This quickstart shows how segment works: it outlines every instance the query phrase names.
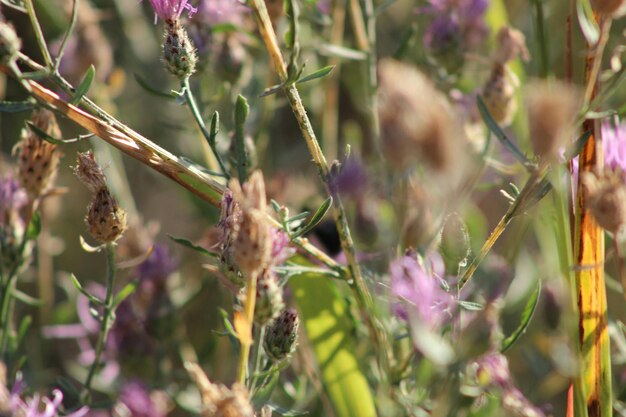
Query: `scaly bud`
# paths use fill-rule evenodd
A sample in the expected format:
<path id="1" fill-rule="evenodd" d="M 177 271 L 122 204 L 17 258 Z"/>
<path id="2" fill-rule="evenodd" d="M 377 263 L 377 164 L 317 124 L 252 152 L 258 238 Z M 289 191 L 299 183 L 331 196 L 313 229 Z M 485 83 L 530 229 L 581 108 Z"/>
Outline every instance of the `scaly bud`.
<path id="1" fill-rule="evenodd" d="M 177 19 L 166 21 L 166 28 L 163 46 L 163 56 L 166 66 L 170 73 L 181 79 L 188 77 L 195 72 L 197 60 L 196 51 L 188 35 L 186 30 Z"/>
<path id="2" fill-rule="evenodd" d="M 57 146 L 42 139 L 36 134 L 28 129 L 24 129 L 22 133 L 22 139 L 17 148 L 20 152 L 18 172 L 19 177 L 22 187 L 28 192 L 30 199 L 35 199 L 44 193 L 50 186 L 56 177 L 60 156 Z M 51 136 L 56 137 L 60 136 L 60 130 L 53 113 L 45 109 L 40 109 L 33 112 L 31 120 L 34 125 Z"/>
<path id="3" fill-rule="evenodd" d="M 278 284 L 276 277 L 269 269 L 265 269 L 258 278 L 254 320 L 258 325 L 264 325 L 279 315 L 284 306 L 282 289 Z M 246 289 L 242 289 L 239 296 L 242 302 L 245 300 L 246 293 Z"/>
<path id="4" fill-rule="evenodd" d="M 79 179 L 92 193 L 96 193 L 101 189 L 106 187 L 106 179 L 102 169 L 95 160 L 93 153 L 90 149 L 89 151 L 77 154 L 77 164 L 74 168 L 74 173 Z"/>
<path id="5" fill-rule="evenodd" d="M 588 172 L 584 173 L 582 177 L 583 185 L 583 190 L 588 201 L 590 210 L 599 225 L 606 230 L 615 234 L 626 222 L 626 185 L 623 172 L 619 169 L 615 170 L 605 170 L 602 174 L 598 175 Z"/>
<path id="6" fill-rule="evenodd" d="M 108 189 L 105 186 L 96 193 L 93 200 L 88 209 L 88 213 L 86 219 L 89 231 L 93 238 L 104 243 L 111 243 L 118 239 L 126 229 L 126 212 L 118 206 L 117 202 L 111 195 Z"/>
<path id="7" fill-rule="evenodd" d="M 264 341 L 264 348 L 267 355 L 276 362 L 283 360 L 294 352 L 297 344 L 299 321 L 297 313 L 294 309 L 286 309 L 268 326 Z"/>

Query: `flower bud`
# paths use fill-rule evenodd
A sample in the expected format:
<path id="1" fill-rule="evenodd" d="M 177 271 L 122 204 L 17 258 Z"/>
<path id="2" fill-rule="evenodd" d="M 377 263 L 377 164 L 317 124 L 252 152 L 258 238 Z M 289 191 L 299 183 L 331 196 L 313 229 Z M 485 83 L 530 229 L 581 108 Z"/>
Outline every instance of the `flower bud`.
<path id="1" fill-rule="evenodd" d="M 277 280 L 270 270 L 266 269 L 262 273 L 258 278 L 256 290 L 256 298 L 254 320 L 258 325 L 264 325 L 278 316 L 284 307 L 282 288 L 278 284 Z M 242 302 L 245 300 L 246 292 L 245 287 L 240 293 L 239 297 Z"/>
<path id="2" fill-rule="evenodd" d="M 195 72 L 197 60 L 196 51 L 188 35 L 186 30 L 177 19 L 166 22 L 166 30 L 164 38 L 163 51 L 163 56 L 166 66 L 170 73 L 181 79 L 188 77 Z"/>
<path id="3" fill-rule="evenodd" d="M 115 241 L 122 235 L 126 228 L 126 212 L 118 206 L 117 202 L 111 195 L 108 188 L 104 187 L 96 193 L 93 200 L 88 209 L 88 213 L 86 219 L 89 231 L 93 238 L 104 243 L 110 243 Z"/>
<path id="4" fill-rule="evenodd" d="M 562 83 L 533 82 L 526 88 L 526 100 L 530 131 L 530 139 L 535 155 L 544 158 L 552 158 L 556 156 L 563 142 L 573 135 L 574 120 L 580 104 L 579 96 L 575 87 Z"/>
<path id="5" fill-rule="evenodd" d="M 96 193 L 101 189 L 106 187 L 106 179 L 102 169 L 95 160 L 94 153 L 90 150 L 86 152 L 77 154 L 77 164 L 74 168 L 74 173 L 78 178 L 92 193 Z"/>
<path id="6" fill-rule="evenodd" d="M 294 352 L 297 344 L 299 321 L 297 313 L 294 309 L 286 309 L 271 323 L 267 329 L 264 341 L 264 348 L 267 355 L 276 362 L 283 360 Z"/>
<path id="7" fill-rule="evenodd" d="M 19 143 L 18 148 L 20 153 L 18 171 L 19 178 L 22 186 L 28 193 L 31 199 L 35 199 L 44 193 L 50 186 L 53 182 L 56 176 L 60 157 L 60 153 L 55 145 L 42 139 L 36 134 L 25 128 L 22 134 L 22 141 Z M 53 113 L 45 109 L 39 109 L 34 112 L 32 116 L 32 121 L 34 125 L 51 136 L 60 136 L 60 130 Z"/>
<path id="8" fill-rule="evenodd" d="M 600 175 L 588 172 L 584 173 L 582 177 L 584 194 L 588 201 L 588 205 L 592 214 L 600 226 L 606 230 L 613 233 L 617 233 L 622 226 L 626 223 L 626 185 L 623 172 L 619 169 L 612 171 L 607 169 Z"/>
<path id="9" fill-rule="evenodd" d="M 15 61 L 16 57 L 22 46 L 21 41 L 17 35 L 13 26 L 9 23 L 2 21 L 0 16 L 0 63 L 5 64 Z"/>
<path id="10" fill-rule="evenodd" d="M 515 100 L 515 92 L 517 85 L 517 81 L 513 74 L 508 72 L 507 68 L 501 64 L 494 64 L 489 78 L 485 84 L 482 91 L 482 97 L 486 106 L 494 120 L 503 126 L 508 126 L 512 121 L 517 109 L 517 104 Z"/>

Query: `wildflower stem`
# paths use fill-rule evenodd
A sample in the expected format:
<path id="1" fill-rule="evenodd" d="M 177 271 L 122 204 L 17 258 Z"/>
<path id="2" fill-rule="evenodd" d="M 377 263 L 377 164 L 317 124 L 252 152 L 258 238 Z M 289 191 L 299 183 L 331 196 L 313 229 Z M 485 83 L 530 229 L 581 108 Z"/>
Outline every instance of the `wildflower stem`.
<path id="1" fill-rule="evenodd" d="M 227 179 L 229 179 L 229 175 L 222 159 L 216 148 L 215 141 L 206 126 L 198 108 L 194 95 L 190 87 L 189 77 L 185 77 L 182 82 L 182 89 L 187 103 L 196 122 L 215 157 L 219 165 L 221 171 Z"/>
<path id="2" fill-rule="evenodd" d="M 105 250 L 107 257 L 107 272 L 106 293 L 100 329 L 96 347 L 94 360 L 89 370 L 83 389 L 82 396 L 85 403 L 90 402 L 91 386 L 95 375 L 99 367 L 102 354 L 109 331 L 113 323 L 113 303 L 115 276 L 115 247 L 113 243 L 106 243 Z"/>
<path id="3" fill-rule="evenodd" d="M 71 14 L 70 23 L 66 32 L 64 36 L 60 47 L 54 63 L 54 72 L 58 72 L 60 64 L 62 59 L 69 40 L 74 30 L 77 21 L 78 11 L 78 6 L 79 0 L 72 0 L 72 10 Z"/>
<path id="4" fill-rule="evenodd" d="M 597 86 L 598 77 L 602 61 L 603 53 L 609 37 L 611 24 L 612 20 L 606 18 L 600 21 L 600 34 L 597 42 L 593 47 L 591 63 L 586 74 L 586 85 L 584 95 L 583 109 L 587 110 L 595 93 Z"/>
<path id="5" fill-rule="evenodd" d="M 275 33 L 264 2 L 260 0 L 253 0 L 252 5 L 257 19 L 258 27 L 276 71 L 284 85 L 284 91 L 288 99 L 301 131 L 318 170 L 321 179 L 330 195 L 329 178 L 329 167 L 318 142 L 298 91 L 294 83 L 288 81 L 288 75 L 286 65 L 276 39 Z M 354 282 L 352 287 L 362 313 L 366 319 L 375 348 L 380 353 L 380 364 L 384 375 L 388 375 L 391 360 L 389 344 L 385 333 L 381 325 L 374 317 L 374 307 L 372 297 L 366 285 L 356 258 L 356 254 L 345 211 L 340 198 L 336 198 L 333 210 L 336 225 L 347 262 L 350 275 Z"/>
<path id="6" fill-rule="evenodd" d="M 615 253 L 615 258 L 620 281 L 622 285 L 625 299 L 626 297 L 626 264 L 625 264 L 620 244 L 617 238 L 617 234 L 614 234 L 613 241 Z"/>
<path id="7" fill-rule="evenodd" d="M 254 370 L 252 374 L 252 378 L 249 389 L 250 393 L 254 393 L 256 385 L 258 378 L 257 374 L 261 371 L 261 352 L 266 330 L 266 326 L 262 325 L 257 331 L 255 331 L 257 337 L 255 337 L 256 342 L 253 361 L 255 365 L 254 366 Z"/>
<path id="8" fill-rule="evenodd" d="M 548 59 L 549 61 L 548 40 L 545 35 L 545 20 L 543 6 L 543 0 L 534 0 L 535 12 L 535 20 L 537 44 L 540 51 L 539 56 L 540 76 L 543 78 L 547 78 L 549 74 L 549 66 Z"/>
<path id="9" fill-rule="evenodd" d="M 244 309 L 245 335 L 239 334 L 241 345 L 237 377 L 237 382 L 245 386 L 245 384 L 248 368 L 248 363 L 251 346 L 253 342 L 251 333 L 254 322 L 254 315 L 256 300 L 257 272 L 249 274 L 246 287 L 247 288 L 245 305 Z"/>
<path id="10" fill-rule="evenodd" d="M 45 40 L 41 27 L 37 18 L 33 3 L 33 0 L 24 0 L 24 5 L 34 31 L 35 36 L 41 52 L 43 56 L 47 69 L 50 69 L 54 67 L 54 65 Z"/>

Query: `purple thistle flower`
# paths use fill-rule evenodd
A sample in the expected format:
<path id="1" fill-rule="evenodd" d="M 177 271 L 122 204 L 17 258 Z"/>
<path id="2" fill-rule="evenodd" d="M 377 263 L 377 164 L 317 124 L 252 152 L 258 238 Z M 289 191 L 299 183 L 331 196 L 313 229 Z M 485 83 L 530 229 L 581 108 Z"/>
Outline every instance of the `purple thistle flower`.
<path id="1" fill-rule="evenodd" d="M 137 271 L 141 282 L 150 282 L 161 283 L 177 269 L 178 265 L 177 261 L 172 256 L 167 246 L 162 244 L 156 244 L 150 256 L 141 264 L 139 266 Z"/>
<path id="2" fill-rule="evenodd" d="M 605 165 L 607 167 L 613 169 L 619 168 L 626 173 L 626 122 L 620 122 L 619 118 L 615 116 L 612 121 L 609 119 L 604 120 L 601 126 L 601 135 L 604 147 Z"/>
<path id="3" fill-rule="evenodd" d="M 282 230 L 272 228 L 272 265 L 279 265 L 283 263 L 290 257 L 295 253 L 295 249 L 289 246 L 290 240 L 287 234 Z"/>
<path id="4" fill-rule="evenodd" d="M 391 280 L 390 284 L 391 294 L 402 301 L 392 305 L 393 313 L 400 318 L 406 320 L 416 319 L 432 329 L 439 326 L 451 315 L 450 311 L 454 304 L 454 297 L 442 288 L 444 267 L 443 262 L 437 253 L 431 254 L 426 263 L 424 261 L 418 262 L 415 252 L 409 252 L 391 264 Z"/>
<path id="5" fill-rule="evenodd" d="M 150 3 L 155 13 L 155 22 L 157 17 L 166 22 L 171 22 L 179 19 L 184 10 L 187 10 L 190 18 L 198 10 L 189 3 L 189 0 L 149 0 Z"/>
<path id="6" fill-rule="evenodd" d="M 28 196 L 25 190 L 20 185 L 18 181 L 10 176 L 7 176 L 5 179 L 0 178 L 0 227 L 9 225 L 9 224 L 14 218 L 18 211 L 26 205 L 28 201 Z"/>
<path id="7" fill-rule="evenodd" d="M 63 393 L 57 389 L 53 390 L 51 398 L 46 397 L 42 397 L 38 394 L 28 398 L 22 398 L 21 395 L 25 385 L 19 373 L 11 391 L 9 401 L 9 408 L 13 415 L 27 417 L 58 417 L 59 407 L 62 403 L 63 397 Z M 88 407 L 83 407 L 72 413 L 66 415 L 66 417 L 85 417 L 89 411 Z M 43 411 L 41 408 L 43 403 Z"/>
<path id="8" fill-rule="evenodd" d="M 150 395 L 150 393 L 145 385 L 138 381 L 134 381 L 125 385 L 122 389 L 120 394 L 119 401 L 127 407 L 132 417 L 164 417 L 165 413 L 156 406 Z"/>
<path id="9" fill-rule="evenodd" d="M 340 166 L 334 165 L 330 173 L 329 184 L 333 195 L 348 196 L 346 197 L 357 198 L 362 197 L 368 187 L 368 177 L 364 166 L 360 160 L 354 156 L 351 156 L 343 161 Z"/>

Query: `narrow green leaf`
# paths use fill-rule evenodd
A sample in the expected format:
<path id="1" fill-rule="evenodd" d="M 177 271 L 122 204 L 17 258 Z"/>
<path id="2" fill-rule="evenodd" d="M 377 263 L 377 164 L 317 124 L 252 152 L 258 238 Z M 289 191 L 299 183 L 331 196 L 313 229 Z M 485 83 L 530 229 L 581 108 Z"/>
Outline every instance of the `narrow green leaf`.
<path id="1" fill-rule="evenodd" d="M 479 311 L 483 310 L 484 306 L 482 304 L 474 302 L 459 300 L 461 301 L 458 301 L 459 306 L 460 306 L 466 310 L 471 311 Z"/>
<path id="2" fill-rule="evenodd" d="M 81 234 L 79 237 L 79 239 L 81 247 L 85 252 L 90 253 L 95 253 L 100 251 L 104 249 L 106 245 L 102 245 L 94 247 L 94 246 L 89 245 L 83 237 Z"/>
<path id="3" fill-rule="evenodd" d="M 579 155 L 585 145 L 590 137 L 591 137 L 592 133 L 591 131 L 587 131 L 582 134 L 574 143 L 570 148 L 566 150 L 565 155 L 566 160 L 570 160 Z"/>
<path id="4" fill-rule="evenodd" d="M 97 297 L 91 294 L 85 290 L 77 278 L 72 272 L 70 276 L 71 281 L 75 288 L 83 295 L 89 299 L 92 303 L 100 305 L 104 305 L 104 302 Z"/>
<path id="5" fill-rule="evenodd" d="M 372 393 L 361 367 L 362 362 L 357 355 L 358 350 L 353 339 L 353 324 L 350 318 L 349 309 L 345 299 L 337 289 L 337 284 L 315 273 L 304 273 L 293 276 L 289 283 L 299 310 L 301 323 L 317 360 L 321 379 L 337 417 L 373 417 L 377 416 Z M 301 260 L 302 266 L 313 266 L 308 262 Z"/>
<path id="6" fill-rule="evenodd" d="M 293 239 L 303 235 L 309 232 L 316 226 L 320 223 L 330 208 L 333 201 L 332 197 L 325 200 L 312 217 L 308 224 L 304 226 L 300 229 L 295 232 L 291 237 Z"/>
<path id="7" fill-rule="evenodd" d="M 75 138 L 63 139 L 58 139 L 53 137 L 30 121 L 27 121 L 26 123 L 29 129 L 39 137 L 39 138 L 55 145 L 63 145 L 76 142 L 96 136 L 92 133 L 84 135 L 79 135 Z"/>
<path id="8" fill-rule="evenodd" d="M 514 156 L 524 165 L 530 164 L 530 162 L 526 156 L 517 148 L 517 146 L 510 141 L 504 132 L 493 118 L 486 106 L 481 96 L 477 96 L 477 105 L 484 122 L 490 130 L 502 144 L 506 148 L 513 153 Z"/>
<path id="9" fill-rule="evenodd" d="M 278 85 L 271 86 L 264 90 L 265 91 L 258 96 L 260 97 L 264 97 L 272 95 L 276 93 L 282 89 L 283 88 L 283 84 L 276 84 Z"/>
<path id="10" fill-rule="evenodd" d="M 236 102 L 235 109 L 235 145 L 237 165 L 237 169 L 239 180 L 242 184 L 247 180 L 248 168 L 250 164 L 245 146 L 245 123 L 248 116 L 250 107 L 245 97 L 241 95 L 239 95 Z"/>
<path id="11" fill-rule="evenodd" d="M 9 113 L 15 113 L 30 110 L 34 107 L 33 103 L 27 100 L 23 101 L 0 101 L 0 112 Z"/>
<path id="12" fill-rule="evenodd" d="M 219 256 L 217 254 L 210 251 L 205 248 L 195 244 L 186 239 L 178 237 L 173 236 L 168 234 L 168 237 L 175 242 L 181 245 L 191 249 L 204 255 L 211 256 L 209 257 L 215 258 Z"/>
<path id="13" fill-rule="evenodd" d="M 310 214 L 310 212 L 306 211 L 303 212 L 298 214 L 291 217 L 287 219 L 286 220 L 287 223 L 291 223 L 301 221 L 307 218 Z"/>
<path id="14" fill-rule="evenodd" d="M 32 323 L 32 317 L 28 315 L 21 320 L 18 330 L 17 334 L 18 342 L 21 343 L 24 339 L 28 330 L 30 327 Z"/>
<path id="15" fill-rule="evenodd" d="M 580 28 L 588 44 L 594 45 L 598 42 L 600 34 L 600 30 L 595 20 L 592 8 L 588 0 L 578 0 L 576 2 L 577 16 Z"/>
<path id="16" fill-rule="evenodd" d="M 316 79 L 324 77 L 332 72 L 332 71 L 335 67 L 334 65 L 330 65 L 322 68 L 304 77 L 299 79 L 296 83 L 296 84 L 300 84 Z"/>
<path id="17" fill-rule="evenodd" d="M 14 289 L 12 294 L 16 299 L 29 306 L 35 307 L 39 307 L 43 305 L 43 301 L 34 297 L 31 296 L 17 289 Z"/>
<path id="18" fill-rule="evenodd" d="M 170 100 L 174 100 L 178 97 L 174 93 L 170 92 L 164 92 L 157 89 L 153 87 L 145 80 L 139 75 L 135 73 L 134 77 L 137 82 L 144 90 L 153 95 Z"/>
<path id="19" fill-rule="evenodd" d="M 70 103 L 75 105 L 79 103 L 89 90 L 94 79 L 95 75 L 95 68 L 92 63 L 87 71 L 84 77 L 79 86 L 78 86 L 74 95 L 70 102 Z"/>
<path id="20" fill-rule="evenodd" d="M 125 285 L 115 296 L 113 302 L 113 309 L 117 308 L 121 303 L 135 292 L 138 287 L 139 281 L 132 281 Z"/>
<path id="21" fill-rule="evenodd" d="M 327 44 L 323 44 L 320 48 L 320 54 L 325 56 L 334 57 L 350 60 L 356 60 L 361 61 L 367 59 L 367 54 L 361 51 L 337 45 Z"/>
<path id="22" fill-rule="evenodd" d="M 211 146 L 214 146 L 216 142 L 216 139 L 220 129 L 220 120 L 218 111 L 214 111 L 214 112 L 211 119 L 210 126 L 210 131 L 209 142 Z"/>
<path id="23" fill-rule="evenodd" d="M 537 306 L 541 289 L 541 280 L 538 280 L 536 288 L 531 295 L 526 304 L 520 319 L 520 323 L 514 332 L 503 340 L 501 348 L 501 353 L 506 352 L 519 338 L 526 330 Z"/>
<path id="24" fill-rule="evenodd" d="M 300 411 L 288 409 L 271 403 L 267 404 L 266 404 L 272 411 L 276 413 L 285 417 L 293 417 L 306 415 L 309 413 L 306 411 Z"/>
<path id="25" fill-rule="evenodd" d="M 34 212 L 32 216 L 31 220 L 28 226 L 26 234 L 26 240 L 36 240 L 39 235 L 41 231 L 41 218 L 39 212 Z"/>
<path id="26" fill-rule="evenodd" d="M 27 13 L 27 10 L 25 9 L 24 2 L 21 0 L 0 0 L 0 2 L 10 8 L 14 9 L 23 13 Z"/>

